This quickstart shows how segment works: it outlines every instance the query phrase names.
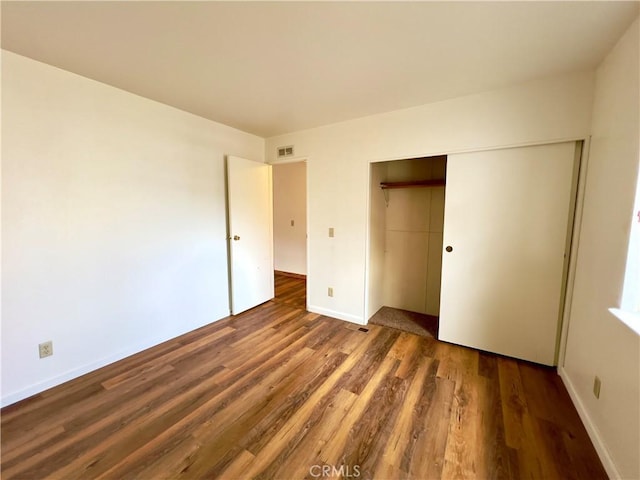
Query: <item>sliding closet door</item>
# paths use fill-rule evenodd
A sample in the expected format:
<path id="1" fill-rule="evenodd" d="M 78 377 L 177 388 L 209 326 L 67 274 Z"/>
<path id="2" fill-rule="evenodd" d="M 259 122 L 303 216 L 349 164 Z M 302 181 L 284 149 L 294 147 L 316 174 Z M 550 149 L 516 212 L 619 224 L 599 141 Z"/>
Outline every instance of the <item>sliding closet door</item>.
<path id="1" fill-rule="evenodd" d="M 556 144 L 452 155 L 448 156 L 443 251 L 441 303 L 439 334 L 441 340 L 549 365 L 554 364 L 558 331 L 562 287 L 570 212 L 575 159 L 576 143 Z"/>

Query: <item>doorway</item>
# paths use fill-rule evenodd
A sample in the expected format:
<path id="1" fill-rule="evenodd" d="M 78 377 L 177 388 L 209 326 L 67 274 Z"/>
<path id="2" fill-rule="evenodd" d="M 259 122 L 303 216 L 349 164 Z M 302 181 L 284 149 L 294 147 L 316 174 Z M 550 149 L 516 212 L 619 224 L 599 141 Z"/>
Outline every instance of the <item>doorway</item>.
<path id="1" fill-rule="evenodd" d="M 368 318 L 370 323 L 380 324 L 424 336 L 437 338 L 440 300 L 446 170 L 447 156 L 435 156 L 375 163 L 371 164 L 369 278 Z"/>
<path id="2" fill-rule="evenodd" d="M 287 163 L 273 164 L 273 233 L 274 255 L 274 271 L 276 290 L 276 299 L 285 298 L 292 301 L 301 308 L 306 308 L 307 243 L 307 174 L 305 160 Z"/>

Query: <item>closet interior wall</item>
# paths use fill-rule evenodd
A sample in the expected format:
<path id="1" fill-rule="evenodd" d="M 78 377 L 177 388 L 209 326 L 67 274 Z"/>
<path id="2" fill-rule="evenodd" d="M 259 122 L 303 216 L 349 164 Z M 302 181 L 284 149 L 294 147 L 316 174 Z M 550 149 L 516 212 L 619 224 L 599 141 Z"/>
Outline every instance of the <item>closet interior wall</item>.
<path id="1" fill-rule="evenodd" d="M 381 191 L 380 182 L 408 182 L 446 178 L 446 156 L 395 161 L 372 164 L 371 179 L 370 254 L 370 289 L 369 316 L 373 315 L 379 307 L 384 306 L 437 316 L 439 311 L 441 268 L 442 260 L 445 186 L 402 188 L 392 188 Z"/>

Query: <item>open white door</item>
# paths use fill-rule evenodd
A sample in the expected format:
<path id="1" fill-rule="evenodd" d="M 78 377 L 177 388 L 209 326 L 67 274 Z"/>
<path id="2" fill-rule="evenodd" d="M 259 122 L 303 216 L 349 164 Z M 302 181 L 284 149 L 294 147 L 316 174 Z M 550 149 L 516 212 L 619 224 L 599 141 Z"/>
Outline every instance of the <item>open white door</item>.
<path id="1" fill-rule="evenodd" d="M 273 248 L 272 227 L 272 188 L 271 165 L 230 156 L 227 159 L 230 270 L 231 284 L 231 314 L 237 314 L 274 298 Z"/>
<path id="2" fill-rule="evenodd" d="M 449 342 L 553 366 L 555 360 L 563 277 L 572 195 L 576 143 L 566 143 L 451 155 L 448 159 L 445 210 L 439 339 Z"/>

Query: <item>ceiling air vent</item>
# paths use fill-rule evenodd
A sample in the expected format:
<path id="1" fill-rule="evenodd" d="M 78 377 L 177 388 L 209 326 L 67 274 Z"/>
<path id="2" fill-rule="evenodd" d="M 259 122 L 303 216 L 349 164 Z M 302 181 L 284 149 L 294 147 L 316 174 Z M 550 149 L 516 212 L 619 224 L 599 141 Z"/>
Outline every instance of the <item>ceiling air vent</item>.
<path id="1" fill-rule="evenodd" d="M 286 157 L 290 157 L 294 155 L 294 147 L 292 146 L 285 146 L 281 147 L 277 147 L 277 154 L 278 158 Z"/>

